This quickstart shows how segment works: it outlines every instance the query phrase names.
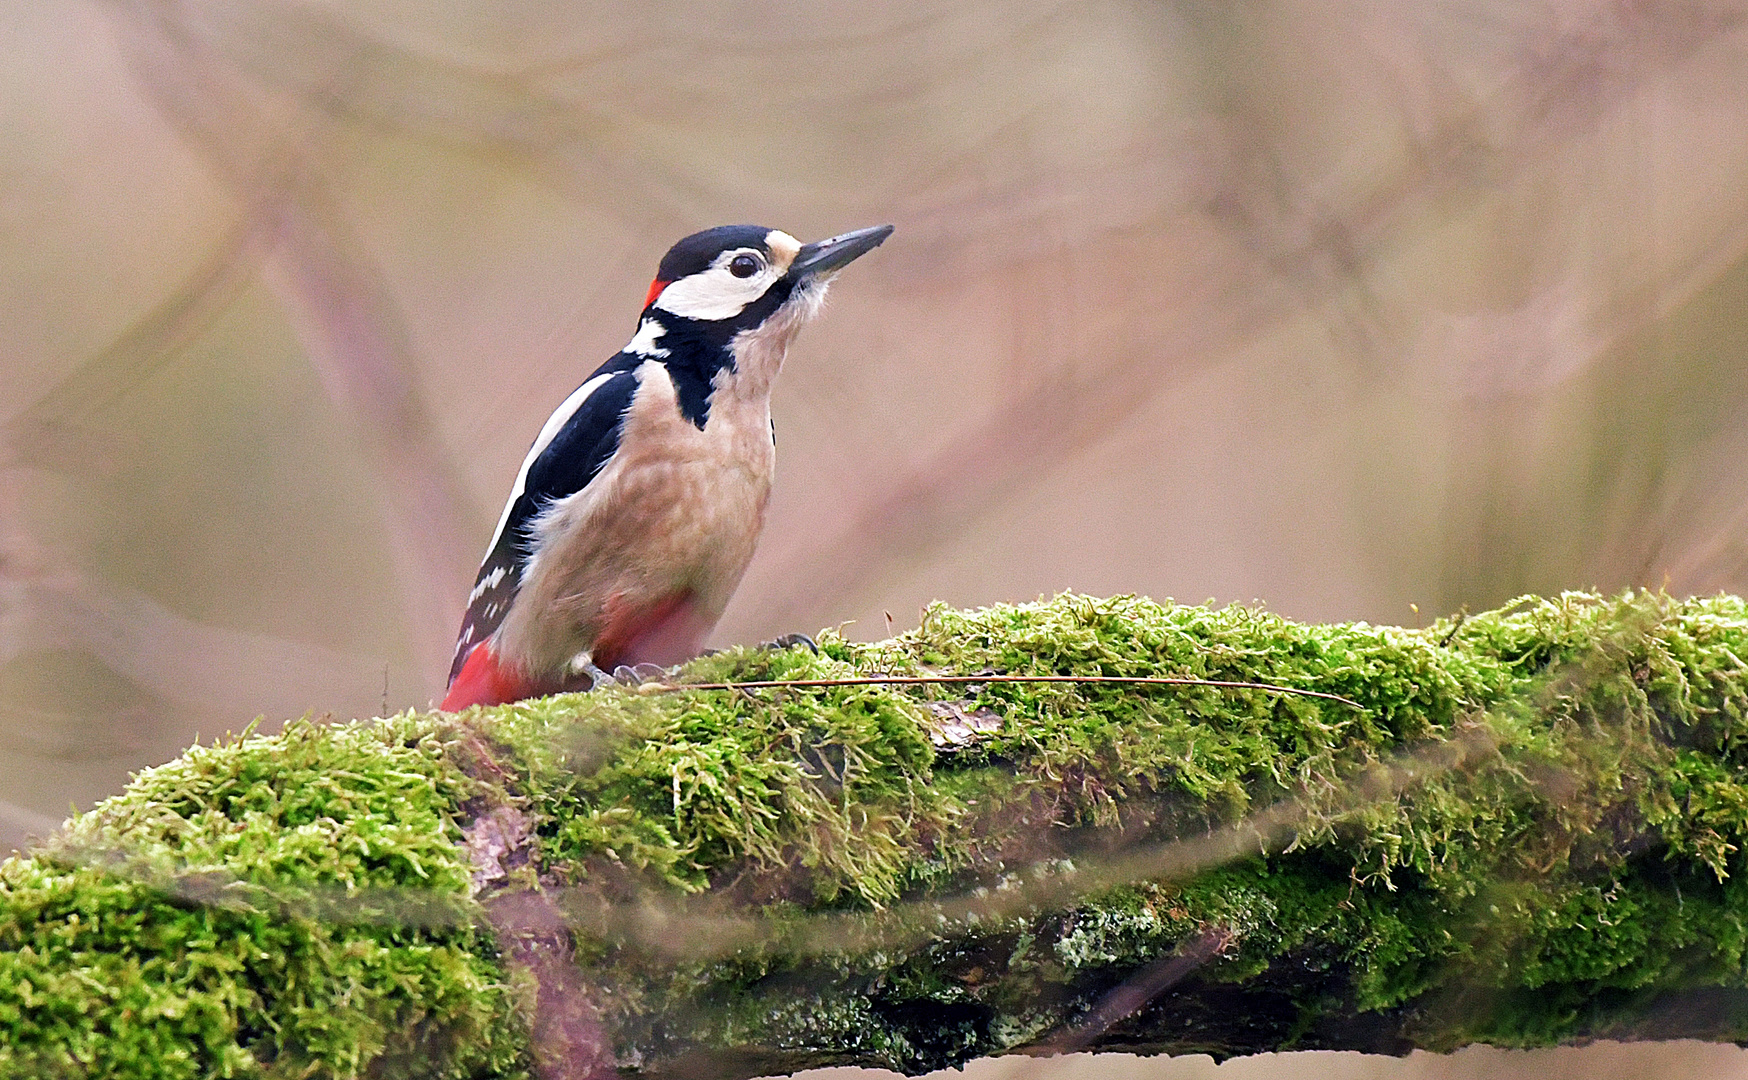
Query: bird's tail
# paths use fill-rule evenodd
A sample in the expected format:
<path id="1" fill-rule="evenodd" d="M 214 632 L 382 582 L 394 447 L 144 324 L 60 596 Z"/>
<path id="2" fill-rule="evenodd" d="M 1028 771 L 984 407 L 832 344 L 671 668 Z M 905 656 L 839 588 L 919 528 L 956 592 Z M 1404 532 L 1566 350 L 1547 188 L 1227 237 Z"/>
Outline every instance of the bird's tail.
<path id="1" fill-rule="evenodd" d="M 529 676 L 514 665 L 506 663 L 496 654 L 490 638 L 474 647 L 451 683 L 440 707 L 443 711 L 455 711 L 474 705 L 493 705 L 507 703 L 539 695 L 543 691 Z"/>

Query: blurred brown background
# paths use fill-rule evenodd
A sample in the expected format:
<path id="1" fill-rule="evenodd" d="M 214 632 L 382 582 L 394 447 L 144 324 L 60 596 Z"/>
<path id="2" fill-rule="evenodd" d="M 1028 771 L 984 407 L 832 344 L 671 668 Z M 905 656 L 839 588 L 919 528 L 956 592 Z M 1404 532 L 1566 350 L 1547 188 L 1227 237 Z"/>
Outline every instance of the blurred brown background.
<path id="1" fill-rule="evenodd" d="M 0 848 L 44 829 L 200 736 L 317 711 L 346 717 L 427 704 L 438 692 L 466 588 L 521 455 L 550 408 L 627 338 L 653 265 L 678 236 L 720 222 L 768 223 L 807 239 L 890 220 L 898 234 L 843 276 L 826 317 L 802 336 L 777 394 L 780 481 L 764 545 L 716 639 L 728 644 L 853 620 L 862 637 L 908 627 L 929 599 L 974 605 L 1064 589 L 1263 603 L 1294 618 L 1412 623 L 1530 591 L 1662 584 L 1679 593 L 1748 587 L 1748 3 L 1698 0 L 1324 0 L 1049 0 L 592 5 L 476 0 L 0 0 Z M 1669 1051 L 1663 1069 L 1748 1075 L 1735 1051 Z M 1467 1058 L 1488 1074 L 1557 1070 L 1559 1058 Z M 1237 1076 L 1191 1059 L 1149 1076 Z"/>

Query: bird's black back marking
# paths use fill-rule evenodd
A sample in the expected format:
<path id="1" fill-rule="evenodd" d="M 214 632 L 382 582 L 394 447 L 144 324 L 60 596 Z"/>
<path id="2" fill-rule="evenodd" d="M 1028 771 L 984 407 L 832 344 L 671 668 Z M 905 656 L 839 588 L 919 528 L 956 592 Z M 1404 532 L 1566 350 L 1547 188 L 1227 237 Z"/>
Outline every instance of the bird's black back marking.
<path id="1" fill-rule="evenodd" d="M 617 448 L 625 414 L 639 382 L 634 368 L 643 362 L 641 357 L 631 357 L 632 362 L 620 369 L 588 396 L 530 465 L 519 503 L 527 504 L 524 514 L 513 509 L 505 531 L 524 523 L 546 505 L 581 490 L 596 476 Z M 603 374 L 612 368 L 603 368 L 595 374 Z"/>
<path id="2" fill-rule="evenodd" d="M 617 449 L 625 415 L 639 382 L 635 370 L 646 358 L 620 352 L 590 376 L 611 375 L 580 402 L 549 443 L 529 464 L 519 493 L 514 495 L 505 522 L 480 568 L 462 624 L 449 678 L 453 682 L 472 648 L 492 635 L 498 628 L 518 592 L 530 550 L 529 526 L 545 507 L 583 489 L 599 473 Z"/>

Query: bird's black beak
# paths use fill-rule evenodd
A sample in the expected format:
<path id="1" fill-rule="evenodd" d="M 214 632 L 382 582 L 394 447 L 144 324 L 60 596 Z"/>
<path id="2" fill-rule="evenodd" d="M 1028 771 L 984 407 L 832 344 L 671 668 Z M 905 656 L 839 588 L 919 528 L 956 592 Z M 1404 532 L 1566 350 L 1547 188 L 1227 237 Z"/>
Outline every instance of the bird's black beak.
<path id="1" fill-rule="evenodd" d="M 801 247 L 788 269 L 787 276 L 798 282 L 810 278 L 829 274 L 841 268 L 861 255 L 880 245 L 894 230 L 893 225 L 882 225 L 849 232 Z"/>

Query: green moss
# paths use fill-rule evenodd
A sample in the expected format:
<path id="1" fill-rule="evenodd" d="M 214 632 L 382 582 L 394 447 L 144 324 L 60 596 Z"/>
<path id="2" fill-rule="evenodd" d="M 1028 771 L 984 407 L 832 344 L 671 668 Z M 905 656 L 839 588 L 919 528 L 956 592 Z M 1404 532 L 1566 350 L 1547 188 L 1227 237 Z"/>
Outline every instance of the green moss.
<path id="1" fill-rule="evenodd" d="M 831 902 L 842 894 L 873 904 L 894 898 L 914 856 L 908 843 L 917 828 L 943 829 L 952 821 L 952 804 L 927 784 L 933 757 L 919 705 L 885 688 L 847 687 L 816 693 L 759 697 L 703 691 L 657 696 L 625 691 L 559 698 L 508 708 L 494 720 L 491 733 L 507 747 L 506 760 L 521 764 L 517 782 L 546 821 L 544 854 L 550 865 L 571 877 L 604 858 L 658 875 L 667 883 L 691 892 L 707 887 L 715 870 L 747 863 L 763 868 L 796 867 L 805 871 L 812 899 Z M 700 682 L 731 673 L 740 678 L 814 678 L 854 674 L 853 668 L 798 652 L 760 654 L 741 651 L 692 664 L 687 677 Z M 580 730 L 577 715 L 586 709 L 589 723 Z"/>
<path id="2" fill-rule="evenodd" d="M 855 1061 L 917 1072 L 1024 1045 L 1077 1022 L 1120 982 L 1212 929 L 1225 947 L 1193 976 L 1099 1039 L 1123 1048 L 1233 1053 L 1298 1046 L 1527 1045 L 1626 1032 L 1680 994 L 1748 992 L 1743 860 L 1748 834 L 1748 606 L 1731 596 L 1686 601 L 1633 593 L 1539 598 L 1425 629 L 1300 625 L 1249 607 L 1215 609 L 1075 596 L 969 612 L 933 607 L 918 631 L 867 645 L 824 634 L 821 653 L 732 651 L 690 664 L 686 680 L 813 678 L 872 673 L 1160 675 L 1261 682 L 1345 696 L 1360 706 L 1244 688 L 1031 683 L 667 692 L 621 688 L 475 712 L 326 727 L 308 724 L 193 750 L 76 822 L 46 851 L 0 869 L 0 1074 L 162 1076 L 381 1074 L 429 1058 L 453 1076 L 512 1076 L 528 1071 L 530 981 L 496 955 L 460 828 L 502 806 L 532 823 L 485 889 L 541 889 L 572 914 L 581 969 L 626 1065 L 735 1076 Z M 1748 1039 L 1744 1009 L 1718 1008 L 1687 1034 Z M 990 718 L 976 738 L 942 739 L 947 720 Z"/>
<path id="3" fill-rule="evenodd" d="M 0 1075 L 139 1077 L 355 1076 L 405 1057 L 421 1058 L 418 1076 L 516 1076 L 525 1071 L 524 1037 L 489 939 L 469 927 L 464 907 L 468 869 L 458 845 L 457 812 L 472 783 L 449 763 L 431 720 L 405 717 L 367 725 L 292 724 L 278 737 L 250 736 L 192 750 L 173 763 L 140 773 L 128 791 L 75 820 L 38 857 L 0 863 Z M 452 897 L 459 925 L 422 929 L 429 907 L 396 902 L 400 887 Z M 317 901 L 373 887 L 380 900 L 345 908 Z"/>

